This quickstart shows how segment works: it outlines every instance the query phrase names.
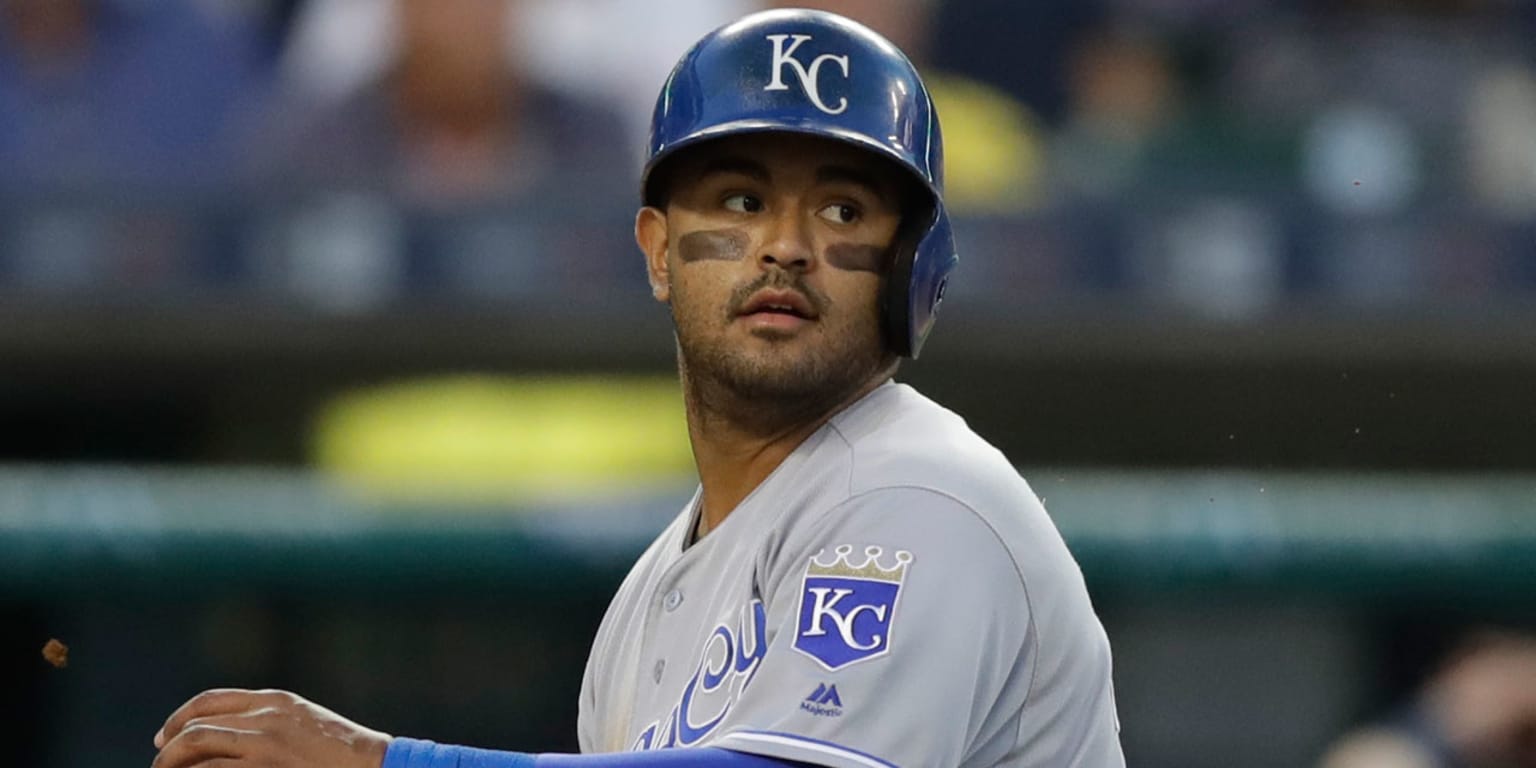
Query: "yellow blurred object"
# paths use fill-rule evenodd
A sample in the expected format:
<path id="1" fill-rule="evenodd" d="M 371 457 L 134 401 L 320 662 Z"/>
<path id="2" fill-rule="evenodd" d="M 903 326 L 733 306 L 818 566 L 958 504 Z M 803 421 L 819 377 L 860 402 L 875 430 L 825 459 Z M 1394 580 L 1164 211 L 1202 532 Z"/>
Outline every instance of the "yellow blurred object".
<path id="1" fill-rule="evenodd" d="M 1044 164 L 1041 128 L 1028 108 L 1004 92 L 972 79 L 937 72 L 924 74 L 940 117 L 945 141 L 945 200 L 949 211 L 963 214 L 1014 213 L 1034 207 L 1041 201 Z"/>
<path id="2" fill-rule="evenodd" d="M 313 452 L 319 468 L 370 494 L 399 498 L 470 501 L 600 496 L 652 486 L 673 486 L 690 479 L 693 469 L 680 388 L 674 377 L 552 377 L 520 378 L 465 376 L 403 383 L 342 395 L 323 409 L 315 424 Z"/>

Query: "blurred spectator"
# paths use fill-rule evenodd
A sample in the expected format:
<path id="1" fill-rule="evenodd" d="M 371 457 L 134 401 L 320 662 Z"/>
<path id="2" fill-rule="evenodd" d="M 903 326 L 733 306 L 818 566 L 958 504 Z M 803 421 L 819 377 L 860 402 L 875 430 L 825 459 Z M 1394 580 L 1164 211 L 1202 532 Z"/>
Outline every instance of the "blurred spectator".
<path id="1" fill-rule="evenodd" d="M 127 0 L 0 0 L 0 185 L 94 188 L 99 182 L 156 185 L 217 181 L 228 167 L 231 120 L 238 103 L 260 76 L 254 31 L 209 5 L 178 1 L 134 2 Z"/>
<path id="2" fill-rule="evenodd" d="M 522 37 L 529 76 L 553 90 L 611 105 L 625 125 L 624 148 L 638 169 L 645 151 L 656 94 L 683 51 L 706 33 L 755 9 L 757 0 L 524 0 L 526 31 Z"/>
<path id="3" fill-rule="evenodd" d="M 1536 637 L 1498 634 L 1473 639 L 1421 688 L 1398 716 L 1344 735 L 1320 761 L 1320 768 L 1536 768 Z"/>
<path id="4" fill-rule="evenodd" d="M 254 162 L 263 181 L 288 185 L 295 182 L 389 190 L 415 202 L 451 204 L 506 197 L 558 182 L 628 184 L 634 173 L 615 116 L 542 88 L 525 75 L 522 46 L 523 3 L 516 0 L 316 0 L 301 9 L 283 65 L 284 82 L 274 100 L 272 122 L 255 137 Z"/>
<path id="5" fill-rule="evenodd" d="M 991 85 L 1018 99 L 1049 126 L 1058 126 L 1067 111 L 1070 51 L 1078 45 L 1081 37 L 1095 27 L 1106 13 L 1102 0 L 1033 0 L 1024 4 L 1013 0 L 947 0 L 933 3 L 928 61 L 946 71 Z"/>
<path id="6" fill-rule="evenodd" d="M 234 0 L 244 12 L 255 18 L 262 35 L 264 57 L 275 62 L 286 44 L 295 17 L 298 11 L 304 4 L 303 0 Z"/>
<path id="7" fill-rule="evenodd" d="M 1069 109 L 1052 150 L 1055 182 L 1067 190 L 1092 197 L 1124 191 L 1139 179 L 1153 143 L 1168 136 L 1181 109 L 1182 89 L 1169 52 L 1162 40 L 1143 32 L 1108 27 L 1085 40 L 1071 55 Z"/>
<path id="8" fill-rule="evenodd" d="M 1478 74 L 1468 89 L 1469 101 L 1463 136 L 1463 150 L 1469 182 L 1476 199 L 1490 210 L 1508 219 L 1523 219 L 1536 213 L 1536 71 L 1529 66 L 1506 64 Z"/>
<path id="9" fill-rule="evenodd" d="M 1419 192 L 1422 162 L 1419 138 L 1407 121 L 1394 112 L 1365 103 L 1345 103 L 1329 106 L 1317 112 L 1306 132 L 1302 148 L 1303 180 L 1312 196 L 1333 211 L 1351 215 L 1388 214 L 1405 208 Z"/>
<path id="10" fill-rule="evenodd" d="M 1213 196 L 1165 207 L 1149 203 L 1156 217 L 1138 224 L 1126 248 L 1129 267 L 1149 300 L 1219 320 L 1245 320 L 1262 315 L 1277 303 L 1284 288 L 1280 237 L 1274 216 L 1267 208 L 1236 197 Z"/>
<path id="11" fill-rule="evenodd" d="M 332 312 L 368 311 L 406 294 L 447 297 L 453 301 L 524 301 L 610 289 L 635 264 L 627 231 L 632 209 L 615 203 L 634 198 L 635 163 L 619 120 L 607 110 L 540 86 L 525 68 L 525 4 L 520 0 L 313 0 L 298 11 L 268 116 L 250 132 L 251 177 L 269 203 L 253 233 L 250 259 L 261 282 L 283 293 L 296 294 Z"/>
<path id="12" fill-rule="evenodd" d="M 1013 213 L 1030 208 L 1042 198 L 1043 132 L 1034 115 L 1024 105 L 1006 93 L 983 82 L 933 67 L 927 58 L 938 0 L 770 0 L 765 6 L 785 8 L 807 7 L 838 13 L 865 24 L 886 37 L 910 56 L 922 71 L 940 117 L 945 139 L 945 178 L 946 206 L 959 215 Z"/>

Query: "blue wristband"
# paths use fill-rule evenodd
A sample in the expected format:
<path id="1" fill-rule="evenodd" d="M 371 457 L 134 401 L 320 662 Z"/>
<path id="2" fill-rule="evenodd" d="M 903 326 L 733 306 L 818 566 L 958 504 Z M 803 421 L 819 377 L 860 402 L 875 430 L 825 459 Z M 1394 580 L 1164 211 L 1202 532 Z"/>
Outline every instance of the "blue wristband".
<path id="1" fill-rule="evenodd" d="M 381 768 L 789 768 L 804 764 L 767 757 L 715 748 L 670 749 L 648 752 L 597 754 L 532 754 L 478 749 L 454 745 L 445 745 L 426 740 L 397 737 L 389 744 Z"/>
<path id="2" fill-rule="evenodd" d="M 535 758 L 530 754 L 478 749 L 454 745 L 443 745 L 427 740 L 396 737 L 388 746 L 381 768 L 535 768 Z"/>

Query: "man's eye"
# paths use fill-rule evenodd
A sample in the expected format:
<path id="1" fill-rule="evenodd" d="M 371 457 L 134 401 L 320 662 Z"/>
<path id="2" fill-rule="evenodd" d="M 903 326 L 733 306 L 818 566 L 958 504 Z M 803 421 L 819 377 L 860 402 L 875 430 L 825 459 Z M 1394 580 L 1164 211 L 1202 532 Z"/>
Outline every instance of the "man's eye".
<path id="1" fill-rule="evenodd" d="M 827 220 L 838 223 L 847 224 L 857 221 L 860 213 L 856 206 L 845 204 L 831 204 L 818 211 L 817 215 Z"/>
<path id="2" fill-rule="evenodd" d="M 763 206 L 761 200 L 753 196 L 745 194 L 735 194 L 726 198 L 724 202 L 724 207 L 730 211 L 742 213 L 753 213 L 761 211 Z"/>

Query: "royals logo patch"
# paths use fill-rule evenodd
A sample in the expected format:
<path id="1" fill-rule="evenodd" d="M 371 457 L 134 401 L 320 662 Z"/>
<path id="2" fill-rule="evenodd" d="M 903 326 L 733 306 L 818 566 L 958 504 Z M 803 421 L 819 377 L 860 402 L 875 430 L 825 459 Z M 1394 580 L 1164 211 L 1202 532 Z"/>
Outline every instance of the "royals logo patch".
<path id="1" fill-rule="evenodd" d="M 865 548 L 863 563 L 854 564 L 850 557 L 854 547 L 844 545 L 836 548 L 831 562 L 822 561 L 825 550 L 810 559 L 803 581 L 797 630 L 793 647 L 816 660 L 827 670 L 835 670 L 854 663 L 881 656 L 889 650 L 897 603 L 904 578 L 914 556 L 908 551 L 896 551 L 891 568 L 881 563 L 882 548 L 873 546 Z"/>

